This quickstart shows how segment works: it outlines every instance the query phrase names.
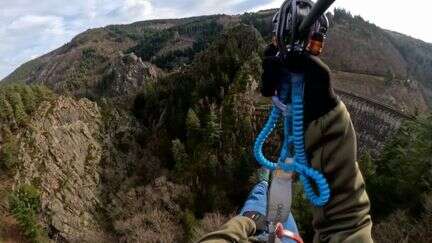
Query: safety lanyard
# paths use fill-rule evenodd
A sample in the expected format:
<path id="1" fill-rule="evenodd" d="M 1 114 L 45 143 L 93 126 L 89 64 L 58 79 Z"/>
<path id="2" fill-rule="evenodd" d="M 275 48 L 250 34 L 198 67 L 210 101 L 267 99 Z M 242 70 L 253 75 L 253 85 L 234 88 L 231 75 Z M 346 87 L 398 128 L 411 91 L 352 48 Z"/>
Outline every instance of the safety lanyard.
<path id="1" fill-rule="evenodd" d="M 329 186 L 324 176 L 318 171 L 310 167 L 306 155 L 304 141 L 304 132 L 303 121 L 304 107 L 303 103 L 304 89 L 304 74 L 291 72 L 287 78 L 282 84 L 278 92 L 278 96 L 273 97 L 273 106 L 270 115 L 262 130 L 255 141 L 254 150 L 255 157 L 260 165 L 272 171 L 273 177 L 270 185 L 268 199 L 268 212 L 267 218 L 270 224 L 276 225 L 287 220 L 291 209 L 292 193 L 292 177 L 292 173 L 297 173 L 303 185 L 306 196 L 312 204 L 318 207 L 322 207 L 329 201 L 330 195 L 330 191 Z M 284 140 L 278 161 L 274 162 L 267 159 L 263 153 L 263 147 L 265 142 L 276 126 L 281 115 L 283 116 L 284 132 Z M 314 192 L 312 185 L 312 180 L 316 185 L 319 194 Z M 291 92 L 291 102 L 288 102 L 289 92 Z M 282 175 L 282 170 L 286 175 Z M 290 146 L 293 148 L 291 152 Z"/>

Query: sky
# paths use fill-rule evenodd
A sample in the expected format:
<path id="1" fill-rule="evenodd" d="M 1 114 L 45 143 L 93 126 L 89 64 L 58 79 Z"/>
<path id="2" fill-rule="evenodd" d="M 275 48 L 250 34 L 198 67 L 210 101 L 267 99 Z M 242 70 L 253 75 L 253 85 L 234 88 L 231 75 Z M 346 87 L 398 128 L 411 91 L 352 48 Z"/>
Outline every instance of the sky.
<path id="1" fill-rule="evenodd" d="M 6 76 L 23 63 L 55 49 L 68 42 L 76 35 L 90 28 L 100 27 L 112 24 L 124 24 L 147 19 L 174 18 L 223 13 L 228 14 L 235 14 L 272 8 L 278 8 L 284 0 L 37 0 L 0 0 L 0 80 Z M 383 28 L 400 32 L 425 41 L 432 43 L 432 22 L 429 18 L 432 1 L 424 0 L 397 1 L 392 0 L 337 0 L 333 7 L 337 7 L 346 9 L 355 15 L 360 15 L 365 19 Z"/>

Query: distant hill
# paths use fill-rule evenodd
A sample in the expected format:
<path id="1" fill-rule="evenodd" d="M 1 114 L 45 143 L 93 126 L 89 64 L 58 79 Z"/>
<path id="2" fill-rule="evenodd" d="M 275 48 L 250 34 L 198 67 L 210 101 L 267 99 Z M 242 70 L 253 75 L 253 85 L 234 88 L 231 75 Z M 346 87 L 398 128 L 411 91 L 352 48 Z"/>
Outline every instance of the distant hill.
<path id="1" fill-rule="evenodd" d="M 205 16 L 181 19 L 157 20 L 138 22 L 127 25 L 115 25 L 89 30 L 75 37 L 71 42 L 52 52 L 24 64 L 4 79 L 2 83 L 30 83 L 45 84 L 57 91 L 95 99 L 104 96 L 120 96 L 136 92 L 148 80 L 156 80 L 157 78 L 191 63 L 195 54 L 204 50 L 226 28 L 241 23 L 250 24 L 257 28 L 266 41 L 271 37 L 271 19 L 276 10 L 267 10 L 258 12 L 232 16 L 226 15 Z M 344 10 L 336 9 L 334 15 L 329 14 L 331 26 L 323 58 L 335 72 L 336 87 L 381 101 L 400 110 L 411 112 L 426 110 L 432 103 L 432 45 L 401 34 L 382 29 L 364 20 L 358 16 L 353 16 Z"/>

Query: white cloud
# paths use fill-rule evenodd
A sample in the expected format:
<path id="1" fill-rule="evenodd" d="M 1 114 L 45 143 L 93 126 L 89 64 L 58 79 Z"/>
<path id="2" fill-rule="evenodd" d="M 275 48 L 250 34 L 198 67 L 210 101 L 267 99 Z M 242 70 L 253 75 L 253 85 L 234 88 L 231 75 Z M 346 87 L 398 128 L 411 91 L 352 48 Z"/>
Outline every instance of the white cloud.
<path id="1" fill-rule="evenodd" d="M 264 9 L 266 9 L 279 8 L 282 4 L 285 1 L 281 0 L 274 0 L 270 2 L 262 5 L 256 6 L 256 7 L 252 9 L 252 11 L 256 11 Z"/>
<path id="2" fill-rule="evenodd" d="M 122 13 L 126 16 L 132 16 L 132 18 L 141 18 L 139 19 L 147 18 L 153 14 L 153 7 L 150 1 L 144 0 L 126 0 L 126 1 L 122 8 L 120 8 L 124 11 Z"/>
<path id="3" fill-rule="evenodd" d="M 12 71 L 22 63 L 42 54 L 48 50 L 46 49 L 53 49 L 68 40 L 68 35 L 62 18 L 54 16 L 24 15 L 12 20 L 7 24 L 1 27 L 0 28 L 0 77 L 3 76 Z"/>
<path id="4" fill-rule="evenodd" d="M 0 42 L 0 79 L 4 77 L 16 68 L 21 64 L 33 58 L 41 55 L 58 47 L 67 42 L 79 33 L 89 28 L 99 27 L 111 24 L 115 24 L 128 23 L 153 17 L 158 17 L 154 12 L 151 0 L 46 0 L 42 1 L 24 0 L 2 0 L 2 7 L 0 10 Z"/>
<path id="5" fill-rule="evenodd" d="M 416 0 L 412 0 L 408 2 L 404 1 L 384 0 L 361 0 L 339 0 L 332 6 L 332 10 L 336 7 L 346 9 L 355 15 L 360 15 L 365 19 L 383 28 L 392 30 L 406 34 L 423 40 L 432 43 L 432 33 L 430 23 L 430 9 L 432 9 L 432 1 Z M 254 10 L 257 10 L 273 8 L 279 8 L 284 1 L 285 0 L 273 0 L 270 3 L 255 7 Z"/>
<path id="6" fill-rule="evenodd" d="M 25 15 L 13 21 L 10 25 L 6 26 L 6 30 L 10 34 L 28 32 L 26 31 L 38 32 L 42 32 L 45 34 L 56 35 L 60 35 L 64 34 L 64 28 L 63 19 L 59 17 L 55 16 L 47 16 L 29 15 Z"/>

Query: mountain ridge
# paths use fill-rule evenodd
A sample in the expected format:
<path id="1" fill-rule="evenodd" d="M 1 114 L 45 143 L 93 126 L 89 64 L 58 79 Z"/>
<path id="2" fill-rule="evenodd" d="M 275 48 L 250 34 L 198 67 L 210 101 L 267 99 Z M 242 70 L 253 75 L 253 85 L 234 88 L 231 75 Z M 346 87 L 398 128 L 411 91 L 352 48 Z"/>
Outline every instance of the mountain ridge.
<path id="1" fill-rule="evenodd" d="M 259 30 L 264 39 L 269 40 L 271 32 L 271 19 L 276 10 L 271 9 L 257 12 L 234 15 L 207 15 L 177 19 L 161 19 L 142 21 L 121 25 L 109 25 L 105 27 L 90 29 L 74 37 L 70 42 L 55 50 L 24 64 L 2 80 L 3 84 L 18 82 L 23 83 L 45 84 L 57 91 L 95 99 L 102 95 L 98 90 L 106 77 L 112 75 L 113 66 L 126 55 L 132 54 L 142 59 L 143 63 L 160 75 L 171 72 L 191 62 L 195 55 L 205 49 L 222 30 L 240 23 L 252 25 Z M 358 82 L 360 88 L 356 90 L 347 90 L 344 84 L 355 78 L 335 79 L 336 86 L 342 87 L 347 91 L 368 97 L 375 94 L 364 91 L 372 87 L 380 87 L 390 91 L 381 101 L 398 109 L 412 113 L 416 110 L 425 111 L 432 103 L 432 71 L 428 66 L 430 61 L 432 67 L 432 45 L 393 31 L 385 30 L 345 11 L 336 9 L 334 14 L 328 14 L 331 24 L 328 40 L 322 58 L 336 72 L 340 71 L 352 73 L 353 75 L 364 74 L 382 77 L 388 86 L 366 80 Z M 397 102 L 408 94 L 404 91 L 399 95 L 392 86 L 409 86 L 406 81 L 415 82 L 415 103 Z M 416 52 L 407 52 L 405 48 L 414 49 Z M 140 88 L 135 85 L 129 88 L 133 90 Z"/>

